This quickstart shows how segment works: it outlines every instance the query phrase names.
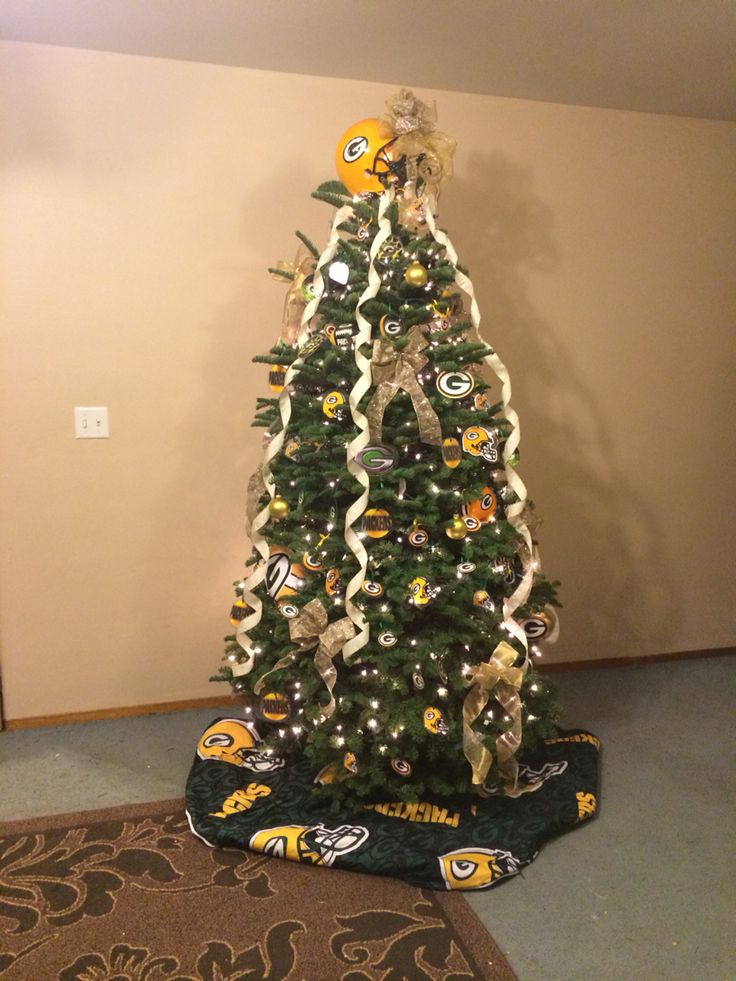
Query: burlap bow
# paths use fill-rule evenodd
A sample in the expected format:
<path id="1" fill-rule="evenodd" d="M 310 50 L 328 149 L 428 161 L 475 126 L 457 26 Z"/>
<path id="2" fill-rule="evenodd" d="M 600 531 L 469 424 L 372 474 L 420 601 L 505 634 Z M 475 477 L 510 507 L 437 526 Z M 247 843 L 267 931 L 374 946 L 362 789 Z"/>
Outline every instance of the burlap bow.
<path id="1" fill-rule="evenodd" d="M 254 692 L 257 696 L 263 689 L 268 675 L 292 664 L 298 655 L 316 648 L 314 659 L 315 667 L 326 685 L 329 695 L 329 704 L 321 709 L 321 721 L 328 719 L 335 711 L 336 702 L 332 693 L 337 676 L 337 671 L 332 660 L 348 640 L 354 636 L 355 626 L 349 618 L 345 617 L 332 623 L 328 622 L 328 615 L 321 601 L 315 598 L 303 607 L 299 616 L 289 623 L 290 635 L 293 642 L 297 643 L 298 648 L 281 658 L 272 669 L 260 678 L 254 687 Z"/>
<path id="2" fill-rule="evenodd" d="M 302 315 L 307 302 L 302 293 L 302 287 L 306 278 L 314 272 L 316 261 L 312 254 L 300 249 L 293 264 L 282 260 L 277 263 L 275 269 L 270 275 L 279 282 L 292 278 L 285 300 L 280 339 L 286 344 L 292 346 L 296 343 L 300 328 Z"/>
<path id="3" fill-rule="evenodd" d="M 440 421 L 417 377 L 417 373 L 427 364 L 428 359 L 422 352 L 428 345 L 419 325 L 414 325 L 408 333 L 409 343 L 401 350 L 397 350 L 389 339 L 379 338 L 374 342 L 372 360 L 372 376 L 376 389 L 366 410 L 366 416 L 369 421 L 371 440 L 381 443 L 384 410 L 401 388 L 410 395 L 419 426 L 421 441 L 430 444 L 441 445 L 442 439 Z"/>
<path id="4" fill-rule="evenodd" d="M 480 735 L 472 729 L 472 725 L 488 703 L 491 694 L 496 698 L 513 722 L 510 728 L 496 739 L 496 755 L 500 771 L 515 786 L 518 774 L 518 766 L 515 755 L 521 743 L 521 703 L 519 692 L 525 672 L 524 668 L 512 666 L 519 654 L 507 643 L 501 640 L 488 661 L 473 667 L 468 674 L 471 687 L 465 698 L 463 706 L 463 750 L 473 770 L 472 783 L 482 787 L 494 757 L 485 745 Z"/>

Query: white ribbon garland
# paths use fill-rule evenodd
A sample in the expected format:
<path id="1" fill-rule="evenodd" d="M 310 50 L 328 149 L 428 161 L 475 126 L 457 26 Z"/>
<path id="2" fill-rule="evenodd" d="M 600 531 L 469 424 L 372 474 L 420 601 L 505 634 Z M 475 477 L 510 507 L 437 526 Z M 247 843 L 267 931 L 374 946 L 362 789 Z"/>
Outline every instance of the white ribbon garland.
<path id="1" fill-rule="evenodd" d="M 251 541 L 263 560 L 243 584 L 243 599 L 254 611 L 241 621 L 236 632 L 236 640 L 243 650 L 248 651 L 251 645 L 248 631 L 259 623 L 262 615 L 262 601 L 252 590 L 264 580 L 270 552 L 267 541 L 259 532 L 269 522 L 270 514 L 268 505 L 253 518 L 250 533 Z M 352 205 L 345 205 L 336 212 L 327 245 L 318 260 L 313 277 L 314 297 L 307 303 L 302 316 L 297 344 L 299 349 L 309 337 L 309 322 L 316 311 L 324 291 L 324 279 L 320 269 L 334 257 L 339 241 L 339 225 L 352 215 Z M 304 362 L 303 358 L 297 357 L 287 370 L 284 381 L 284 387 L 279 397 L 279 409 L 282 425 L 280 432 L 276 434 L 266 447 L 260 469 L 269 495 L 273 499 L 275 492 L 275 482 L 268 465 L 280 451 L 284 441 L 287 425 L 291 416 L 291 401 L 289 386 L 297 370 Z M 236 663 L 233 667 L 233 674 L 239 674 Z"/>
<path id="2" fill-rule="evenodd" d="M 368 554 L 359 537 L 352 527 L 365 511 L 369 497 L 370 480 L 366 471 L 355 462 L 356 455 L 367 446 L 370 438 L 368 418 L 358 409 L 358 404 L 372 384 L 371 362 L 360 352 L 360 345 L 371 342 L 371 325 L 362 314 L 361 309 L 364 303 L 378 294 L 381 286 L 381 279 L 375 268 L 375 258 L 382 245 L 391 234 L 391 224 L 384 214 L 394 198 L 393 190 L 389 189 L 381 193 L 378 212 L 378 230 L 371 247 L 368 274 L 368 285 L 361 296 L 356 307 L 356 320 L 359 330 L 355 340 L 355 362 L 360 371 L 360 376 L 350 392 L 349 403 L 352 419 L 361 432 L 347 445 L 347 468 L 364 489 L 361 495 L 352 502 L 345 515 L 345 540 L 358 561 L 360 570 L 351 578 L 346 590 L 345 603 L 346 613 L 356 626 L 357 634 L 343 646 L 342 653 L 344 662 L 349 663 L 356 653 L 368 643 L 370 632 L 369 623 L 360 609 L 351 599 L 359 592 L 366 577 Z"/>
<path id="3" fill-rule="evenodd" d="M 511 425 L 511 431 L 504 446 L 503 459 L 507 483 L 517 495 L 518 501 L 508 507 L 507 512 L 508 519 L 522 537 L 528 549 L 528 555 L 522 580 L 510 597 L 505 598 L 503 606 L 504 628 L 522 644 L 525 657 L 524 670 L 528 667 L 528 643 L 525 631 L 513 617 L 513 613 L 527 601 L 532 586 L 534 570 L 533 565 L 534 550 L 530 533 L 523 520 L 522 513 L 527 496 L 525 485 L 509 461 L 518 447 L 520 439 L 520 426 L 517 413 L 510 407 L 511 385 L 508 371 L 494 350 L 482 360 L 494 371 L 501 383 L 501 393 L 504 415 Z M 472 282 L 469 277 L 457 269 L 458 255 L 447 234 L 437 227 L 431 207 L 428 201 L 425 208 L 427 225 L 434 239 L 445 247 L 448 257 L 456 268 L 455 282 L 470 298 L 471 319 L 480 341 L 484 343 L 479 330 L 481 317 Z"/>

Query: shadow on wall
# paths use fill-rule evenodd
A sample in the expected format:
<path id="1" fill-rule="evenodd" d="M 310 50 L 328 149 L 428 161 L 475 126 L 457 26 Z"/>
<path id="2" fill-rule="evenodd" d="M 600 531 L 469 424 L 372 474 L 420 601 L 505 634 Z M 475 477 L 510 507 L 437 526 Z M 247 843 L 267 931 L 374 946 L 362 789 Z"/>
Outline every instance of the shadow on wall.
<path id="1" fill-rule="evenodd" d="M 594 376 L 584 377 L 576 357 L 574 336 L 595 326 L 583 324 L 555 325 L 547 322 L 529 299 L 529 274 L 554 274 L 559 265 L 552 212 L 534 191 L 533 171 L 497 152 L 488 156 L 474 153 L 468 160 L 467 177 L 453 180 L 443 199 L 441 221 L 454 212 L 473 216 L 472 228 L 458 229 L 456 244 L 466 239 L 468 248 L 458 249 L 461 260 L 470 266 L 482 314 L 481 333 L 497 350 L 509 369 L 512 383 L 512 405 L 520 415 L 522 463 L 520 471 L 532 499 L 540 492 L 550 512 L 540 536 L 544 569 L 552 578 L 561 577 L 562 629 L 560 644 L 547 656 L 562 659 L 656 653 L 676 646 L 678 590 L 664 561 L 666 528 L 632 473 L 616 464 L 611 430 L 617 407 L 602 404 Z M 621 378 L 618 388 L 625 398 L 626 378 Z M 599 363 L 594 371 L 606 372 L 606 363 Z M 529 446 L 532 451 L 527 460 L 523 450 Z"/>
<path id="2" fill-rule="evenodd" d="M 665 531 L 631 474 L 618 470 L 613 461 L 610 421 L 616 413 L 600 403 L 593 378 L 581 379 L 572 345 L 539 314 L 529 299 L 527 280 L 529 273 L 554 273 L 560 261 L 554 244 L 553 214 L 535 194 L 531 171 L 499 154 L 470 156 L 466 178 L 455 178 L 442 198 L 440 217 L 474 276 L 483 318 L 482 334 L 497 346 L 511 373 L 514 406 L 521 416 L 523 441 L 533 451 L 520 469 L 534 499 L 536 487 L 552 508 L 541 534 L 542 555 L 549 575 L 562 577 L 563 629 L 561 642 L 547 657 L 561 659 L 640 654 L 649 637 L 671 633 L 678 602 L 676 588 L 660 558 Z M 186 549 L 193 536 L 183 533 L 182 522 L 200 526 L 193 538 L 206 544 L 207 554 L 182 553 L 180 569 L 186 580 L 184 593 L 202 598 L 198 610 L 179 609 L 181 616 L 218 624 L 201 657 L 203 679 L 218 668 L 220 653 L 219 638 L 229 631 L 227 620 L 232 581 L 241 574 L 249 549 L 243 528 L 247 481 L 261 454 L 261 431 L 249 428 L 257 395 L 267 395 L 266 377 L 251 389 L 242 381 L 251 357 L 277 342 L 283 294 L 269 279 L 265 267 L 280 258 L 290 259 L 292 222 L 275 211 L 272 220 L 283 225 L 286 256 L 258 256 L 257 290 L 240 289 L 213 316 L 201 362 L 201 386 L 196 406 L 171 439 L 170 451 L 179 462 L 178 473 L 162 494 L 156 532 Z M 276 200 L 286 174 L 274 174 L 266 187 L 251 188 L 243 207 L 243 241 L 247 245 L 257 234 L 255 201 Z M 236 496 L 240 502 L 238 511 L 224 515 L 220 503 Z M 471 216 L 472 226 L 453 228 L 452 214 Z M 320 233 L 304 228 L 320 248 L 326 243 L 326 228 Z M 219 576 L 218 581 L 204 581 L 206 572 Z M 187 644 L 187 636 L 178 635 L 173 643 Z M 586 325 L 570 325 L 570 336 Z M 245 280 L 248 267 L 236 271 Z"/>
<path id="3" fill-rule="evenodd" d="M 267 366 L 250 364 L 252 356 L 265 353 L 278 341 L 286 288 L 271 279 L 266 268 L 282 259 L 291 261 L 300 242 L 292 235 L 296 220 L 263 203 L 276 201 L 292 175 L 274 170 L 267 184 L 255 184 L 246 173 L 238 206 L 242 221 L 241 248 L 233 259 L 215 257 L 216 272 L 238 286 L 226 302 L 212 306 L 209 322 L 203 324 L 198 392 L 192 406 L 168 441 L 168 450 L 178 465 L 162 491 L 152 520 L 157 538 L 171 543 L 177 554 L 175 569 L 169 573 L 181 585 L 180 595 L 173 594 L 168 622 L 172 651 L 187 649 L 190 664 L 195 656 L 204 683 L 221 665 L 224 636 L 233 632 L 227 616 L 234 598 L 232 584 L 245 574 L 244 563 L 251 553 L 245 526 L 247 482 L 261 460 L 263 429 L 251 427 L 257 397 L 268 397 Z M 259 230 L 266 211 L 281 228 L 282 254 L 265 254 Z M 149 622 L 142 625 L 143 637 L 161 634 L 161 614 L 146 601 L 146 581 L 142 576 L 140 608 Z M 152 546 L 150 556 L 141 556 L 141 569 L 149 569 L 160 562 L 160 546 Z M 228 700 L 230 689 L 224 685 L 210 685 L 208 694 Z"/>

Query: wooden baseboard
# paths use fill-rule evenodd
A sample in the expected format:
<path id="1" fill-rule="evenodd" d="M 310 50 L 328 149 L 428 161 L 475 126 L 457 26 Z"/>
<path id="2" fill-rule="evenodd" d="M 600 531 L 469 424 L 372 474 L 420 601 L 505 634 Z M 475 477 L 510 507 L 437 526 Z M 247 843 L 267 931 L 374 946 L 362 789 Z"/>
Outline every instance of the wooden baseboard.
<path id="1" fill-rule="evenodd" d="M 78 712 L 5 720 L 5 728 L 10 730 L 62 725 L 66 724 L 120 718 L 207 708 L 220 708 L 230 710 L 233 700 L 227 691 L 223 690 L 223 695 L 133 706 L 127 706 Z"/>
<path id="2" fill-rule="evenodd" d="M 557 673 L 593 669 L 632 667 L 640 667 L 655 663 L 730 656 L 736 654 L 736 647 L 674 652 L 643 656 L 565 661 L 561 662 L 535 661 L 534 666 L 541 673 Z"/>
<path id="3" fill-rule="evenodd" d="M 218 708 L 229 711 L 235 699 L 224 691 L 222 695 L 176 701 L 103 709 L 5 720 L 5 729 L 12 730 L 94 721 L 207 708 Z M 593 669 L 629 667 L 638 667 L 665 661 L 674 661 L 727 656 L 736 654 L 736 647 L 677 652 L 629 658 L 608 658 L 558 662 L 535 662 L 536 669 L 541 673 L 557 673 Z"/>

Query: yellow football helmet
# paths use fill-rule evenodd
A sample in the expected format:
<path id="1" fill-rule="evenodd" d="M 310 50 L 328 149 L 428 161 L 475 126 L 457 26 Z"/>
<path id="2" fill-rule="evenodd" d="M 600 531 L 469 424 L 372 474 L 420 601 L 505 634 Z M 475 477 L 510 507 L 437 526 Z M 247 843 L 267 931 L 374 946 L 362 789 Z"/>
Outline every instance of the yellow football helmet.
<path id="1" fill-rule="evenodd" d="M 332 830 L 319 823 L 312 827 L 290 825 L 264 829 L 253 835 L 249 842 L 249 849 L 265 854 L 303 863 L 322 866 L 331 866 L 336 858 L 360 847 L 369 836 L 368 829 L 359 826 L 343 825 Z"/>
<path id="2" fill-rule="evenodd" d="M 479 848 L 460 849 L 438 857 L 443 878 L 448 890 L 461 889 L 481 889 L 492 885 L 498 880 L 516 874 L 520 868 L 520 861 L 507 851 Z"/>
<path id="3" fill-rule="evenodd" d="M 424 710 L 423 717 L 424 727 L 433 734 L 445 735 L 449 731 L 449 727 L 440 709 L 433 707 L 428 707 Z"/>

